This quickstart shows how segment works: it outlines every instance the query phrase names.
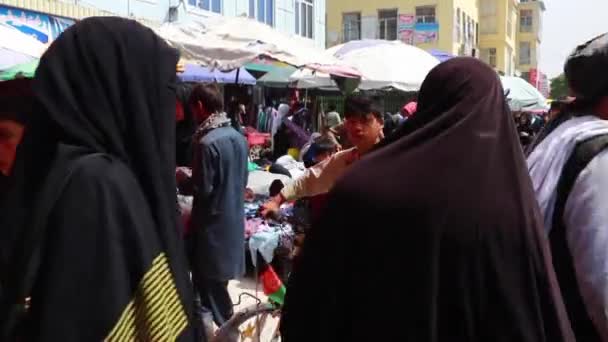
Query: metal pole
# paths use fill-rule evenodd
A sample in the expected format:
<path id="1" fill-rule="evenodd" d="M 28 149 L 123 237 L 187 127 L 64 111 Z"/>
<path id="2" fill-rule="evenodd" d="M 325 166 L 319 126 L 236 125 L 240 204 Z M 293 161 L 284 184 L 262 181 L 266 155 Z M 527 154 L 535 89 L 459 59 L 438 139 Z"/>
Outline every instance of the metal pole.
<path id="1" fill-rule="evenodd" d="M 240 68 L 238 68 L 236 73 L 235 84 L 238 84 L 240 72 Z"/>

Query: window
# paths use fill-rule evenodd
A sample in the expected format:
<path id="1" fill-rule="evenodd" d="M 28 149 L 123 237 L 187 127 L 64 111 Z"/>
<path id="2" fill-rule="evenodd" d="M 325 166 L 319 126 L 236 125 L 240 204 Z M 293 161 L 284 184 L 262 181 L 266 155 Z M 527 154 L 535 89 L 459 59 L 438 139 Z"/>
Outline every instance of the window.
<path id="1" fill-rule="evenodd" d="M 274 26 L 274 0 L 265 0 L 266 2 L 266 16 L 265 14 L 266 24 L 267 24 L 271 26 Z"/>
<path id="2" fill-rule="evenodd" d="M 472 43 L 473 39 L 473 34 L 472 30 L 473 28 L 472 21 L 473 23 L 472 18 L 470 18 L 467 14 L 467 22 L 466 20 L 467 31 L 466 42 L 468 43 Z"/>
<path id="3" fill-rule="evenodd" d="M 474 47 L 476 44 L 476 32 L 475 27 L 476 29 L 476 24 L 473 18 L 471 21 L 471 29 L 470 27 L 471 35 L 471 43 Z"/>
<path id="4" fill-rule="evenodd" d="M 348 13 L 343 15 L 343 39 L 345 43 L 352 40 L 357 40 L 361 39 L 361 13 Z"/>
<path id="5" fill-rule="evenodd" d="M 497 52 L 496 48 L 489 48 L 487 49 L 482 49 L 481 52 L 481 56 L 480 56 L 482 60 L 491 66 L 495 68 L 497 64 Z"/>
<path id="6" fill-rule="evenodd" d="M 211 11 L 217 13 L 222 13 L 222 0 L 188 0 L 188 4 L 192 7 L 198 9 L 207 11 Z"/>
<path id="7" fill-rule="evenodd" d="M 512 15 L 510 10 L 507 16 L 507 28 L 506 26 L 507 36 L 512 39 L 513 35 L 512 29 L 513 25 L 513 20 Z"/>
<path id="8" fill-rule="evenodd" d="M 462 40 L 461 33 L 461 13 L 460 8 L 457 8 L 456 15 L 456 26 L 455 30 L 456 34 L 456 40 L 459 44 Z"/>
<path id="9" fill-rule="evenodd" d="M 519 64 L 522 65 L 527 65 L 531 64 L 532 51 L 531 50 L 531 43 L 529 42 L 520 42 L 519 47 Z"/>
<path id="10" fill-rule="evenodd" d="M 425 6 L 423 7 L 416 7 L 415 12 L 416 10 L 416 23 L 435 23 L 436 21 L 436 10 L 434 6 Z"/>
<path id="11" fill-rule="evenodd" d="M 496 48 L 490 48 L 489 50 L 489 54 L 488 63 L 491 65 L 489 66 L 496 67 L 497 65 L 497 52 Z"/>
<path id="12" fill-rule="evenodd" d="M 296 34 L 309 38 L 314 38 L 313 29 L 314 18 L 313 3 L 314 0 L 295 0 L 295 23 L 296 27 L 295 30 Z"/>
<path id="13" fill-rule="evenodd" d="M 526 10 L 522 9 L 520 12 L 520 32 L 532 32 L 533 24 L 533 14 L 532 10 Z"/>
<path id="14" fill-rule="evenodd" d="M 257 8 L 256 17 L 258 21 L 264 23 L 265 21 L 265 13 L 266 15 L 265 6 L 265 0 L 257 0 Z"/>
<path id="15" fill-rule="evenodd" d="M 462 36 L 463 42 L 467 43 L 466 42 L 466 15 L 463 10 L 462 15 Z"/>
<path id="16" fill-rule="evenodd" d="M 513 75 L 513 71 L 514 59 L 512 48 L 508 47 L 507 50 L 507 65 L 506 72 L 507 76 L 511 76 Z"/>
<path id="17" fill-rule="evenodd" d="M 380 10 L 378 13 L 378 33 L 379 39 L 390 40 L 397 40 L 397 10 Z"/>
<path id="18" fill-rule="evenodd" d="M 249 0 L 249 17 L 258 21 L 269 25 L 274 26 L 274 0 Z"/>

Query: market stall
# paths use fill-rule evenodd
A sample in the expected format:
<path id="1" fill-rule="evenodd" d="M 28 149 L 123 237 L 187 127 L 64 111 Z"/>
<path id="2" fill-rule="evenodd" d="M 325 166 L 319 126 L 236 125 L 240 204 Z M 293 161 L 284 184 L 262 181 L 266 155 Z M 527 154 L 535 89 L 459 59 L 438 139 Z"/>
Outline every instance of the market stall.
<path id="1" fill-rule="evenodd" d="M 305 223 L 301 219 L 307 215 L 301 206 L 290 203 L 282 207 L 280 217 L 273 219 L 262 218 L 260 208 L 270 197 L 269 190 L 277 180 L 284 184 L 291 180 L 288 176 L 274 174 L 255 166 L 250 170 L 244 205 L 245 227 L 245 250 L 252 256 L 258 253 L 263 257 L 265 262 L 273 264 L 282 277 L 286 277 L 289 271 L 295 244 L 296 233 L 300 230 Z M 182 220 L 186 229 L 185 235 L 189 232 L 190 218 L 193 202 L 188 183 L 192 175 L 190 168 L 179 167 L 176 171 L 178 186 L 177 194 Z M 255 257 L 251 259 L 255 267 Z"/>
<path id="2" fill-rule="evenodd" d="M 199 64 L 210 68 L 225 71 L 237 69 L 254 60 L 261 55 L 299 68 L 303 67 L 310 68 L 341 77 L 359 78 L 361 74 L 355 69 L 342 63 L 332 56 L 325 54 L 302 37 L 285 35 L 267 25 L 245 17 L 214 17 L 186 23 L 167 23 L 156 29 L 157 33 L 171 45 L 181 51 L 181 58 L 187 62 Z"/>
<path id="3" fill-rule="evenodd" d="M 546 99 L 537 89 L 524 79 L 517 77 L 501 76 L 500 78 L 512 111 L 520 112 L 523 111 L 548 111 L 549 107 Z"/>

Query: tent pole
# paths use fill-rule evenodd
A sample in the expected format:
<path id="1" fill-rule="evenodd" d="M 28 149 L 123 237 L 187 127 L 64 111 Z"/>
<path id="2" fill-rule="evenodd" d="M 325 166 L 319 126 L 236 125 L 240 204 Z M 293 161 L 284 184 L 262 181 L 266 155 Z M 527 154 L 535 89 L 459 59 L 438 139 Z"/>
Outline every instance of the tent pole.
<path id="1" fill-rule="evenodd" d="M 238 68 L 236 74 L 235 80 L 235 84 L 238 84 L 239 80 L 240 70 L 240 68 Z"/>

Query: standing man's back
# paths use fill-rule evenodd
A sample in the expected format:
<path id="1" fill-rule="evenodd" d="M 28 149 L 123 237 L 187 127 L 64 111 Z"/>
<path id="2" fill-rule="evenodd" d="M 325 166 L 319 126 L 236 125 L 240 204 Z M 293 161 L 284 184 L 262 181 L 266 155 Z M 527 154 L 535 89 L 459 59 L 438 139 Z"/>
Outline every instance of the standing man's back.
<path id="1" fill-rule="evenodd" d="M 569 88 L 576 99 L 563 110 L 551 125 L 552 131 L 546 131 L 532 149 L 528 158 L 528 165 L 537 197 L 544 219 L 545 229 L 551 243 L 552 259 L 571 324 L 579 342 L 608 341 L 608 39 L 608 34 L 604 34 L 580 46 L 569 56 L 564 69 Z"/>
<path id="2" fill-rule="evenodd" d="M 192 226 L 189 238 L 190 254 L 194 286 L 201 298 L 201 310 L 208 336 L 212 329 L 213 320 L 219 327 L 233 315 L 232 304 L 227 288 L 228 281 L 243 275 L 245 270 L 244 237 L 244 193 L 248 176 L 247 166 L 248 148 L 244 137 L 232 127 L 230 120 L 223 111 L 223 103 L 219 91 L 213 86 L 198 85 L 193 90 L 190 100 L 190 105 L 200 125 L 195 134 L 193 166 L 194 198 L 192 214 Z"/>

